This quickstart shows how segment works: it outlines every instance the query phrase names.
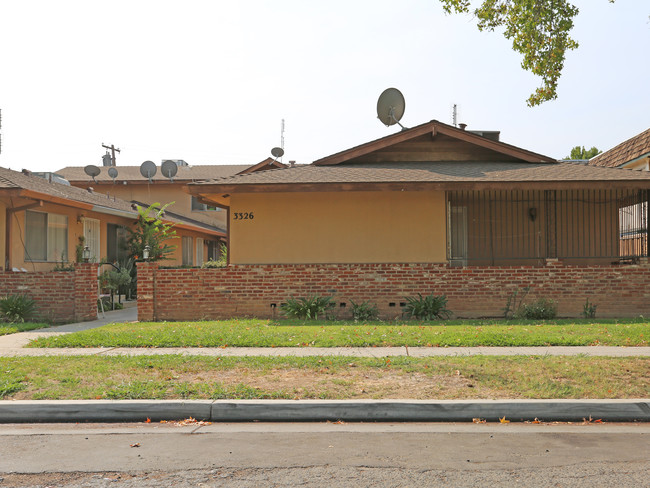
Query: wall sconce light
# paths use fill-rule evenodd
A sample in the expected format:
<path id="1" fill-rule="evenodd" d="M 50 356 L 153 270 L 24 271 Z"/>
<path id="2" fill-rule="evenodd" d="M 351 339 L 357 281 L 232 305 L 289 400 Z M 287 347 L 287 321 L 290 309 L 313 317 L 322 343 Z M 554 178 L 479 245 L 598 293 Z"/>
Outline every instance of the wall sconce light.
<path id="1" fill-rule="evenodd" d="M 150 260 L 149 259 L 150 253 L 150 249 L 151 249 L 149 245 L 146 245 L 143 250 L 143 259 L 146 261 Z"/>
<path id="2" fill-rule="evenodd" d="M 89 246 L 85 246 L 82 253 L 83 261 L 86 263 L 88 263 L 90 258 L 91 253 L 90 252 Z"/>
<path id="3" fill-rule="evenodd" d="M 85 217 L 83 214 L 79 214 L 77 217 L 77 223 L 80 224 L 82 223 Z"/>
<path id="4" fill-rule="evenodd" d="M 530 220 L 534 222 L 536 220 L 537 216 L 537 208 L 533 207 L 532 207 L 528 209 L 528 213 Z"/>

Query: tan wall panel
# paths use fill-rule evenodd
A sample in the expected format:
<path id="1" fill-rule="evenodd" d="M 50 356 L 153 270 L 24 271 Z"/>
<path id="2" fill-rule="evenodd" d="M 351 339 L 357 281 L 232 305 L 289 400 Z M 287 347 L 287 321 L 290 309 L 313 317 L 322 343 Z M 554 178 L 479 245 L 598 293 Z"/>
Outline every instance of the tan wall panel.
<path id="1" fill-rule="evenodd" d="M 445 192 L 315 192 L 309 193 L 236 194 L 231 196 L 230 226 L 230 258 L 232 264 L 289 263 L 368 263 L 391 262 L 446 262 L 445 207 Z M 244 214 L 253 212 L 254 219 L 236 219 L 236 213 Z"/>

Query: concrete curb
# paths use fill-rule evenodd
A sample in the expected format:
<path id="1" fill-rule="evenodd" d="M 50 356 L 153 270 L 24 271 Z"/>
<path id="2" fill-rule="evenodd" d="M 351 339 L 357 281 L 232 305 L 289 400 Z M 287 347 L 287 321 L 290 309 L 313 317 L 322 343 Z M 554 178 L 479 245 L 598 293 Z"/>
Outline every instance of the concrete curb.
<path id="1" fill-rule="evenodd" d="M 194 401 L 174 400 L 139 400 L 117 401 L 98 400 L 66 401 L 0 401 L 0 423 L 71 422 L 135 422 L 185 419 L 191 417 L 196 419 L 218 422 L 249 421 L 286 422 L 338 420 L 350 421 L 441 422 L 471 422 L 475 417 L 495 422 L 504 417 L 511 421 L 522 421 L 538 419 L 542 421 L 580 421 L 590 418 L 613 422 L 650 421 L 650 399 L 629 400 L 404 400 L 358 400 L 354 401 L 338 400 L 198 400 Z"/>

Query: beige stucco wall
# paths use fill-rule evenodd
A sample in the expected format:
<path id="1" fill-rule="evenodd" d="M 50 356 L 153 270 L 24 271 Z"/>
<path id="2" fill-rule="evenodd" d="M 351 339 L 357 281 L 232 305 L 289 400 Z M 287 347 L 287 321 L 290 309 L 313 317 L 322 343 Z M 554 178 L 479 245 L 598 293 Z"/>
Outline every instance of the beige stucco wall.
<path id="1" fill-rule="evenodd" d="M 67 261 L 71 263 L 76 261 L 75 249 L 79 241 L 79 236 L 83 236 L 83 218 L 90 218 L 100 220 L 100 259 L 105 258 L 107 251 L 107 227 L 108 223 L 126 226 L 132 229 L 133 219 L 110 215 L 54 204 L 45 203 L 42 207 L 33 208 L 32 211 L 51 213 L 68 216 L 68 252 Z M 28 271 L 45 271 L 50 270 L 56 266 L 57 262 L 36 262 L 26 261 L 24 245 L 25 235 L 25 211 L 13 213 L 10 224 L 11 230 L 11 260 L 9 268 L 24 268 Z M 182 261 L 181 236 L 192 236 L 194 261 L 196 264 L 196 237 L 204 237 L 204 255 L 207 260 L 207 240 L 217 240 L 217 237 L 191 230 L 176 228 L 178 238 L 170 239 L 166 242 L 176 248 L 171 255 L 171 259 L 164 261 L 162 265 L 171 266 L 180 265 Z M 5 204 L 0 200 L 0 225 L 5 223 Z M 14 201 L 15 206 L 32 203 L 32 200 L 19 199 Z M 3 231 L 2 241 L 0 247 L 3 265 L 5 255 L 4 248 L 5 240 Z M 4 225 L 0 226 L 4 230 Z"/>
<path id="2" fill-rule="evenodd" d="M 231 196 L 230 223 L 230 263 L 235 264 L 300 263 L 335 263 L 446 262 L 445 192 L 314 192 L 301 193 L 235 194 Z M 253 213 L 254 219 L 235 219 L 236 213 Z"/>

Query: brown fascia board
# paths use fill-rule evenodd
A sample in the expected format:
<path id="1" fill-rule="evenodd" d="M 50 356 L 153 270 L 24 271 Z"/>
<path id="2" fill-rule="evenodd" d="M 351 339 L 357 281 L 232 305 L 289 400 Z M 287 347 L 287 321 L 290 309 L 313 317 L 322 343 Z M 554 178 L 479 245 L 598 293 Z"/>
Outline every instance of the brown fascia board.
<path id="1" fill-rule="evenodd" d="M 544 163 L 556 163 L 555 159 L 545 156 L 498 141 L 494 141 L 468 131 L 464 130 L 433 120 L 432 121 L 368 143 L 349 149 L 313 162 L 315 166 L 326 165 L 336 165 L 370 153 L 420 136 L 430 131 L 433 138 L 437 133 L 444 134 L 456 139 L 520 159 L 527 162 Z"/>
<path id="2" fill-rule="evenodd" d="M 209 194 L 296 192 L 325 192 L 348 191 L 428 191 L 491 190 L 574 190 L 597 189 L 601 190 L 612 189 L 650 189 L 650 180 L 639 180 L 563 181 L 504 181 L 487 182 L 473 181 L 445 182 L 367 182 L 345 183 L 294 183 L 272 184 L 203 184 L 190 188 L 190 193 L 203 195 L 207 199 Z"/>
<path id="3" fill-rule="evenodd" d="M 19 195 L 22 197 L 46 201 L 50 203 L 58 204 L 64 206 L 78 208 L 86 210 L 92 210 L 95 205 L 88 203 L 51 195 L 30 190 L 22 190 Z"/>

